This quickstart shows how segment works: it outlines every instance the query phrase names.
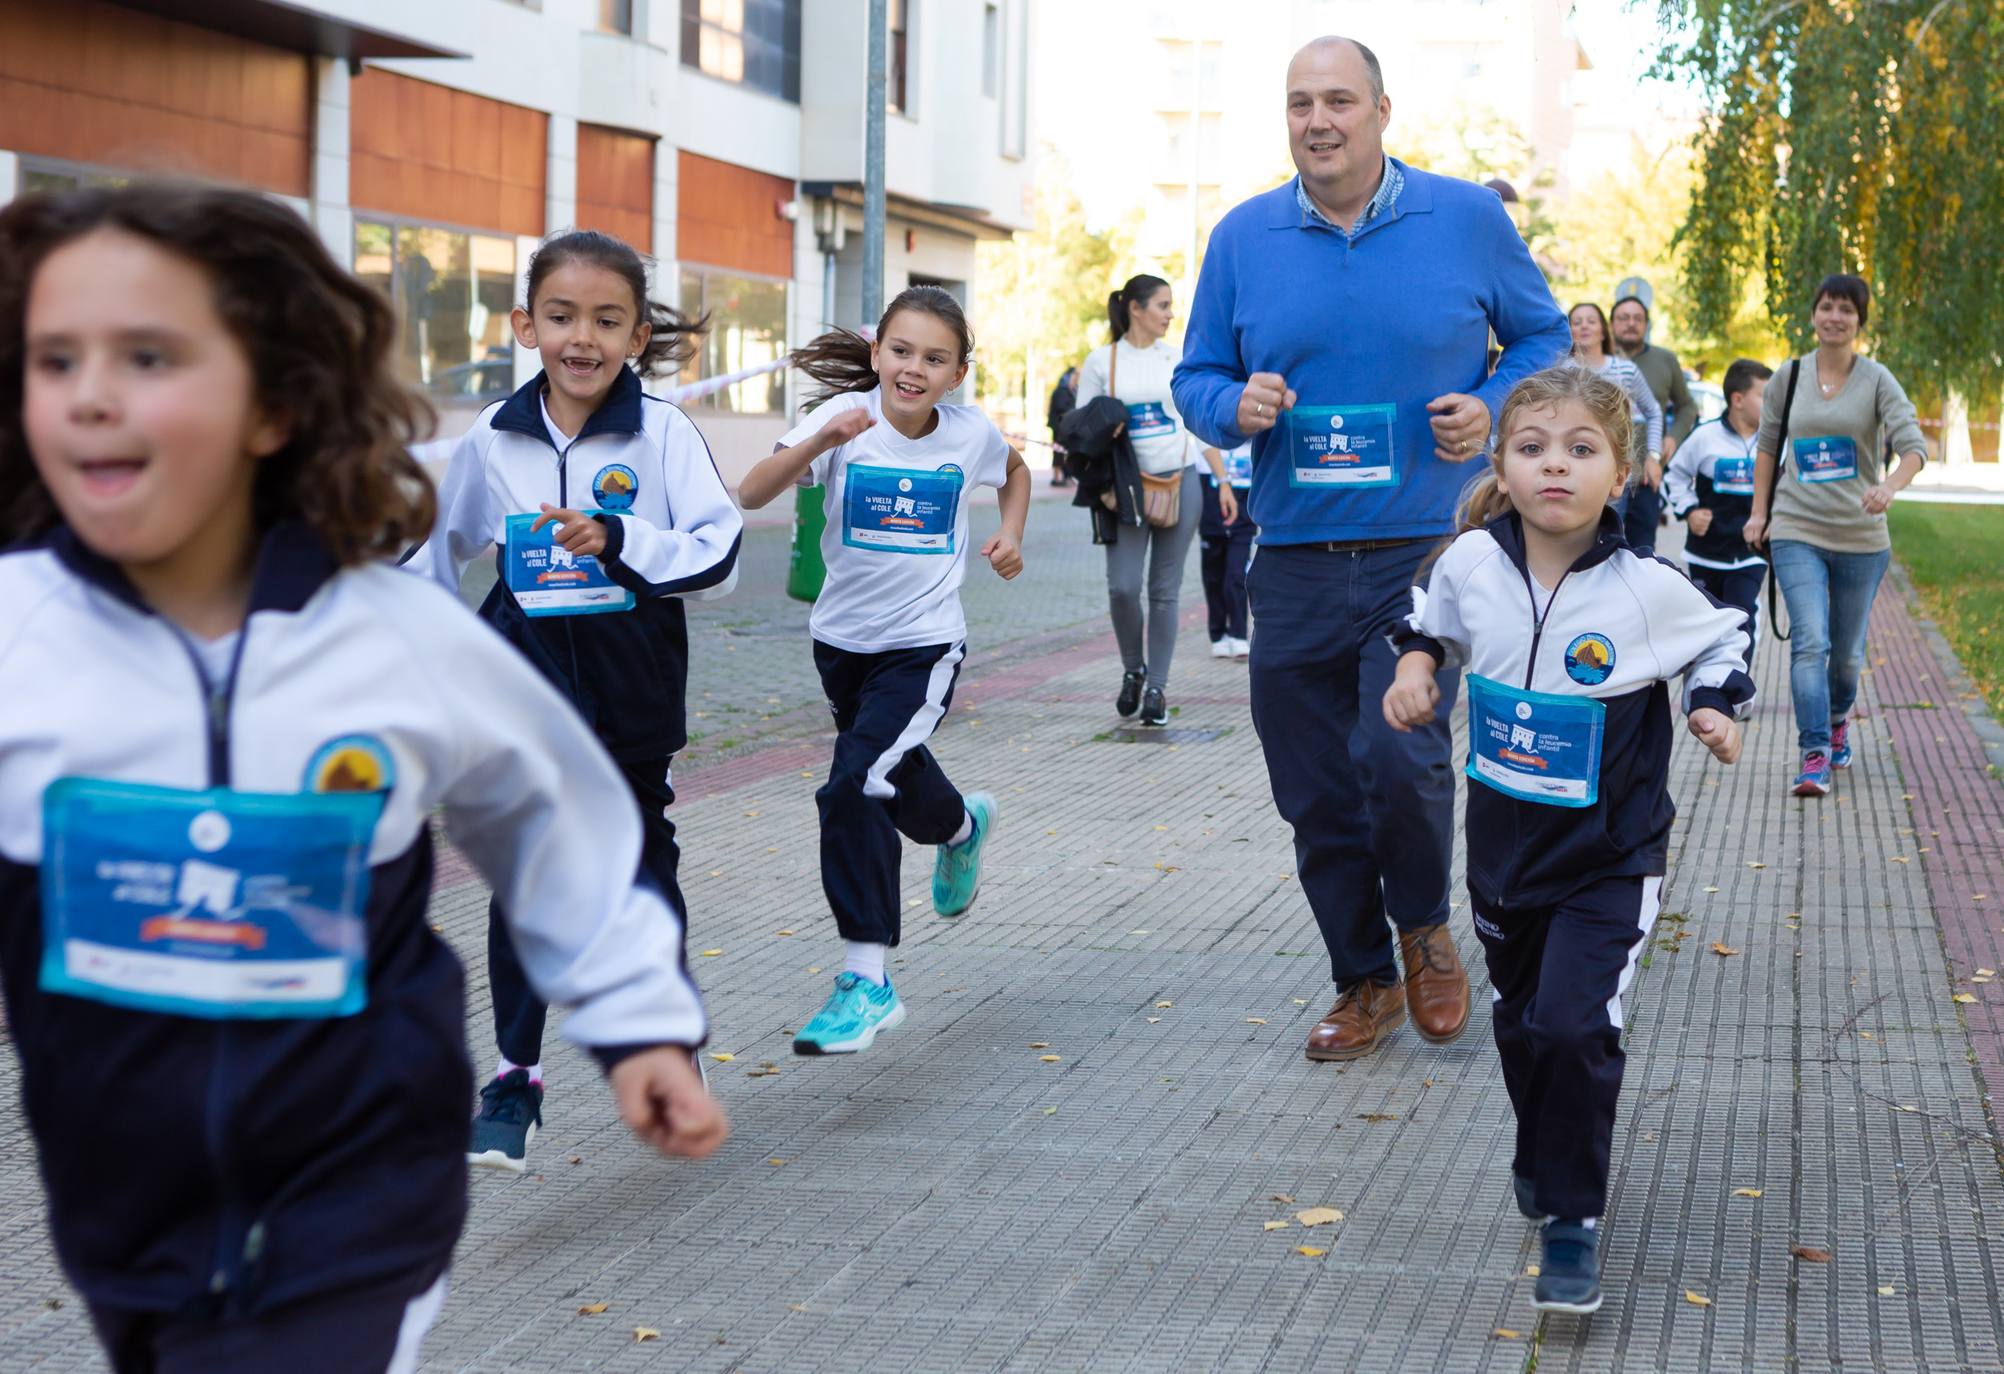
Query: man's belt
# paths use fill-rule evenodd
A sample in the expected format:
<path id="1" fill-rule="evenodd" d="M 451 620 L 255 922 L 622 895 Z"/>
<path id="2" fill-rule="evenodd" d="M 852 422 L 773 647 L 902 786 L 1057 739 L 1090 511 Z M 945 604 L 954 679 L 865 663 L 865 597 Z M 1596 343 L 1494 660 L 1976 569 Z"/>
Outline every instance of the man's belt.
<path id="1" fill-rule="evenodd" d="M 1426 537 L 1409 537 L 1403 538 L 1339 541 L 1318 541 L 1287 546 L 1295 548 L 1336 553 L 1351 553 L 1394 548 L 1434 541 Z"/>

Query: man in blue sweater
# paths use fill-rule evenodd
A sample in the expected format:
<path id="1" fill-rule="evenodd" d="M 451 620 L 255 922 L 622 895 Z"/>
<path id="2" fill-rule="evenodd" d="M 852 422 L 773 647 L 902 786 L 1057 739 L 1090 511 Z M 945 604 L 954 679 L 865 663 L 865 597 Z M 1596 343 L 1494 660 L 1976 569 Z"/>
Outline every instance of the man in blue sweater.
<path id="1" fill-rule="evenodd" d="M 1468 984 L 1447 926 L 1453 816 L 1450 716 L 1459 670 L 1443 668 L 1436 725 L 1399 736 L 1385 725 L 1379 705 L 1395 673 L 1387 629 L 1412 607 L 1410 591 L 1423 558 L 1452 531 L 1456 499 L 1488 445 L 1493 416 L 1515 381 L 1558 360 L 1570 346 L 1566 321 L 1495 192 L 1417 170 L 1384 156 L 1381 137 L 1391 115 L 1377 58 L 1358 42 L 1329 36 L 1303 47 L 1288 67 L 1287 116 L 1297 179 L 1237 206 L 1211 234 L 1172 391 L 1192 433 L 1223 449 L 1254 443 L 1250 512 L 1260 531 L 1248 585 L 1255 629 L 1250 663 L 1253 717 L 1264 747 L 1277 809 L 1295 830 L 1298 873 L 1330 955 L 1339 997 L 1306 1044 L 1309 1059 L 1344 1060 L 1370 1054 L 1409 1013 L 1422 1037 L 1439 1044 L 1460 1036 L 1468 1018 Z M 1403 998 L 1386 916 L 1396 927 L 1406 978 Z M 1486 369 L 1492 331 L 1504 351 L 1493 376 Z"/>

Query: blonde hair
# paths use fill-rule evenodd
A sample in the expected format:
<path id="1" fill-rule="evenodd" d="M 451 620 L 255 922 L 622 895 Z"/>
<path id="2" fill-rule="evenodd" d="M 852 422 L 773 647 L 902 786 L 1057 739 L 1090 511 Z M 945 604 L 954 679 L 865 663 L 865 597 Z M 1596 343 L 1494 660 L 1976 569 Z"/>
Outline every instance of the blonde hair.
<path id="1" fill-rule="evenodd" d="M 1456 534 L 1480 528 L 1513 508 L 1500 480 L 1501 455 L 1518 420 L 1527 411 L 1546 409 L 1568 401 L 1579 402 L 1609 443 L 1623 487 L 1632 467 L 1631 450 L 1634 434 L 1631 401 L 1624 389 L 1591 369 L 1575 363 L 1563 363 L 1527 377 L 1511 388 L 1498 418 L 1496 451 L 1490 455 L 1490 466 L 1471 481 L 1462 493 L 1456 520 Z"/>

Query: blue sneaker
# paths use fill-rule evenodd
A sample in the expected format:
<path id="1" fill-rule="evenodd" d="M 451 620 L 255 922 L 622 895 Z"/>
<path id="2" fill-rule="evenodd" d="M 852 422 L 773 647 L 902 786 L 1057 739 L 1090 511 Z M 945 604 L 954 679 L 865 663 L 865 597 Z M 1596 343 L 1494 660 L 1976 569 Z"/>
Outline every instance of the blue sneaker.
<path id="1" fill-rule="evenodd" d="M 833 992 L 813 1019 L 797 1034 L 792 1047 L 800 1055 L 820 1055 L 858 1052 L 869 1047 L 878 1033 L 901 1025 L 906 1019 L 905 1009 L 889 981 L 880 987 L 867 978 L 845 971 L 836 977 Z"/>
<path id="2" fill-rule="evenodd" d="M 1848 717 L 1832 726 L 1831 741 L 1830 766 L 1834 769 L 1847 769 L 1852 766 L 1853 752 L 1848 742 Z"/>
<path id="3" fill-rule="evenodd" d="M 531 1081 L 526 1069 L 517 1068 L 489 1082 L 481 1091 L 481 1108 L 473 1122 L 467 1157 L 469 1164 L 521 1173 L 526 1169 L 526 1147 L 540 1124 L 540 1108 L 544 1093 L 542 1085 Z"/>
<path id="4" fill-rule="evenodd" d="M 1811 750 L 1803 756 L 1802 767 L 1792 786 L 1792 794 L 1799 797 L 1818 797 L 1828 795 L 1832 789 L 1832 779 L 1829 754 L 1820 750 Z"/>
<path id="5" fill-rule="evenodd" d="M 1542 1228 L 1543 1255 L 1531 1305 L 1538 1310 L 1585 1315 L 1597 1311 L 1603 1302 L 1598 1277 L 1597 1230 L 1576 1222 L 1551 1219 Z"/>
<path id="6" fill-rule="evenodd" d="M 995 799 L 987 793 L 970 793 L 965 796 L 964 803 L 973 825 L 971 836 L 961 845 L 938 845 L 932 891 L 935 910 L 942 916 L 956 916 L 965 912 L 972 904 L 979 890 L 980 854 L 998 819 L 999 809 Z"/>

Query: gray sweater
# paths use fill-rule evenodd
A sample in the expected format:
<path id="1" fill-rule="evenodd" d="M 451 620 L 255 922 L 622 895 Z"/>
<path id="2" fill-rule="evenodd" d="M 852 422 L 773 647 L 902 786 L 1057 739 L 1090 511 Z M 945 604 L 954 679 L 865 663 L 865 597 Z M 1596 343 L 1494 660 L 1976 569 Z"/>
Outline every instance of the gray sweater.
<path id="1" fill-rule="evenodd" d="M 1887 440 L 1896 455 L 1927 451 L 1915 408 L 1899 383 L 1883 365 L 1859 355 L 1848 378 L 1834 398 L 1821 396 L 1813 353 L 1799 360 L 1801 370 L 1789 418 L 1788 447 L 1775 481 L 1768 532 L 1770 540 L 1799 540 L 1833 552 L 1873 553 L 1891 547 L 1884 514 L 1866 515 L 1861 504 L 1866 491 L 1884 480 L 1882 457 Z M 1761 453 L 1775 454 L 1790 363 L 1784 364 L 1767 385 L 1757 444 Z M 1846 440 L 1855 454 L 1856 475 L 1819 481 L 1803 479 L 1818 475 L 1801 461 L 1806 452 L 1841 452 Z M 1824 471 L 1841 472 L 1847 464 L 1840 459 Z"/>

